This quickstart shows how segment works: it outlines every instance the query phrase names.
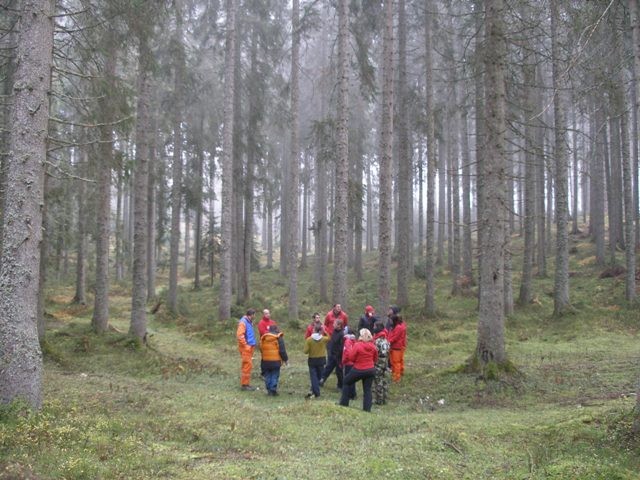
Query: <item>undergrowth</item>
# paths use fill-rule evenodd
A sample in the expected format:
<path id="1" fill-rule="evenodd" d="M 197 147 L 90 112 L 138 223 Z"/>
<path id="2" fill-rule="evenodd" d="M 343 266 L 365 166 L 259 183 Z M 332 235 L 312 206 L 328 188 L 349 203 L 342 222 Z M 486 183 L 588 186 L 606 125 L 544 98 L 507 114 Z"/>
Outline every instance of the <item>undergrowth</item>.
<path id="1" fill-rule="evenodd" d="M 179 314 L 169 315 L 163 302 L 149 320 L 148 344 L 140 346 L 127 335 L 130 310 L 129 289 L 123 284 L 112 289 L 110 331 L 98 337 L 90 329 L 91 308 L 69 304 L 74 290 L 67 285 L 50 285 L 47 296 L 47 336 L 42 345 L 45 367 L 43 409 L 35 413 L 20 403 L 0 407 L 0 478 L 113 479 L 307 478 L 524 479 L 637 479 L 640 468 L 640 443 L 632 432 L 638 365 L 638 310 L 622 301 L 624 284 L 617 278 L 598 279 L 589 244 L 577 242 L 572 257 L 571 300 L 576 313 L 553 319 L 552 278 L 535 279 L 535 302 L 517 309 L 506 321 L 507 364 L 474 364 L 477 312 L 473 296 L 449 296 L 451 280 L 446 270 L 437 276 L 437 318 L 422 317 L 423 285 L 419 279 L 411 284 L 411 304 L 403 309 L 409 333 L 405 375 L 400 384 L 392 384 L 388 403 L 367 414 L 361 411 L 361 392 L 349 408 L 338 407 L 334 376 L 327 382 L 319 399 L 304 400 L 309 384 L 306 357 L 302 354 L 303 330 L 315 310 L 324 314 L 330 307 L 315 297 L 311 268 L 299 272 L 301 299 L 299 322 L 283 322 L 287 312 L 286 285 L 275 270 L 263 269 L 252 277 L 253 302 L 233 307 L 237 317 L 248 308 L 269 308 L 283 327 L 290 361 L 282 370 L 278 397 L 267 397 L 263 390 L 242 393 L 239 389 L 239 357 L 235 343 L 235 320 L 223 323 L 216 321 L 216 293 L 209 287 L 193 290 L 188 279 L 181 284 Z M 347 307 L 351 324 L 356 324 L 365 304 L 375 304 L 375 257 L 367 257 L 364 281 L 350 278 L 351 290 Z M 259 357 L 256 353 L 252 383 L 259 386 Z"/>

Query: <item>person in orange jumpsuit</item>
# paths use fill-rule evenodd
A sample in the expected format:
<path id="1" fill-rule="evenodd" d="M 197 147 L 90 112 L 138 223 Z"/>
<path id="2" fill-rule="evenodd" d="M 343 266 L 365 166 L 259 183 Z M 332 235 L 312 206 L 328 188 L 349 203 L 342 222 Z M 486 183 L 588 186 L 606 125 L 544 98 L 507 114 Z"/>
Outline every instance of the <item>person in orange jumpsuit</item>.
<path id="1" fill-rule="evenodd" d="M 387 337 L 390 344 L 390 360 L 392 375 L 392 380 L 396 383 L 400 381 L 404 371 L 404 353 L 406 348 L 407 340 L 406 325 L 400 315 L 394 314 L 390 318 L 393 327 Z"/>
<path id="2" fill-rule="evenodd" d="M 257 390 L 250 383 L 253 355 L 256 344 L 256 338 L 252 323 L 256 312 L 254 309 L 249 309 L 243 317 L 239 320 L 236 335 L 238 343 L 238 347 L 241 357 L 241 389 L 248 391 Z"/>

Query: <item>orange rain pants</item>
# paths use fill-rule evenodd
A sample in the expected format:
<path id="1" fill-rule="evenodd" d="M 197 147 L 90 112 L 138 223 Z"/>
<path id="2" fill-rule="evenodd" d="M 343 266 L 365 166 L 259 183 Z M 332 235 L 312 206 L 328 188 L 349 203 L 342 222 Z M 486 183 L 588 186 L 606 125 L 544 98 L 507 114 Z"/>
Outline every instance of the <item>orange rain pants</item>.
<path id="1" fill-rule="evenodd" d="M 241 356 L 241 385 L 250 385 L 251 374 L 252 370 L 252 362 L 254 350 L 254 347 L 246 346 L 239 349 Z"/>
<path id="2" fill-rule="evenodd" d="M 404 372 L 404 349 L 392 349 L 390 352 L 390 359 L 392 374 L 392 380 L 395 382 L 399 382 Z"/>

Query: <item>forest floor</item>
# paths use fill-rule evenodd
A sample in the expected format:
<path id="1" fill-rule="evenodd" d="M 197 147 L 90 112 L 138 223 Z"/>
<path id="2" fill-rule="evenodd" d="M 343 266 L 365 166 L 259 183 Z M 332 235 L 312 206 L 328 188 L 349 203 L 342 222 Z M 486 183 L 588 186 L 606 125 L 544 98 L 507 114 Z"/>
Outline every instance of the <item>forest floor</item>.
<path id="1" fill-rule="evenodd" d="M 406 356 L 406 374 L 399 385 L 392 385 L 388 404 L 363 413 L 360 397 L 347 408 L 337 406 L 338 395 L 333 376 L 318 399 L 305 400 L 309 382 L 305 356 L 302 352 L 303 328 L 315 309 L 324 314 L 331 306 L 320 303 L 311 284 L 312 267 L 300 273 L 301 324 L 282 324 L 291 363 L 282 370 L 279 397 L 268 397 L 259 379 L 259 352 L 254 360 L 253 383 L 261 388 L 254 392 L 239 391 L 239 356 L 234 339 L 236 320 L 222 324 L 215 321 L 217 292 L 208 287 L 194 292 L 187 277 L 180 292 L 181 315 L 170 318 L 162 305 L 156 315 L 149 315 L 149 345 L 140 347 L 127 336 L 131 292 L 127 285 L 111 285 L 111 332 L 99 337 L 90 331 L 91 306 L 72 305 L 73 288 L 59 284 L 47 290 L 47 334 L 45 346 L 44 408 L 36 414 L 17 404 L 0 409 L 0 478 L 61 479 L 331 479 L 335 478 L 474 479 L 640 479 L 640 440 L 630 434 L 636 386 L 640 373 L 640 309 L 624 305 L 624 278 L 599 279 L 590 243 L 574 237 L 571 264 L 571 297 L 575 311 L 558 319 L 551 317 L 553 276 L 535 280 L 536 301 L 524 308 L 518 307 L 506 324 L 507 353 L 519 371 L 491 382 L 458 371 L 475 348 L 477 315 L 474 295 L 451 297 L 448 271 L 438 274 L 438 319 L 425 319 L 420 314 L 425 283 L 417 278 L 411 284 L 412 305 L 403 312 L 408 320 L 409 344 Z M 252 276 L 253 298 L 251 305 L 233 308 L 237 318 L 246 307 L 270 308 L 274 319 L 286 318 L 286 282 L 274 271 L 262 270 Z M 350 278 L 349 314 L 353 324 L 376 295 L 375 257 L 370 257 L 363 282 Z"/>

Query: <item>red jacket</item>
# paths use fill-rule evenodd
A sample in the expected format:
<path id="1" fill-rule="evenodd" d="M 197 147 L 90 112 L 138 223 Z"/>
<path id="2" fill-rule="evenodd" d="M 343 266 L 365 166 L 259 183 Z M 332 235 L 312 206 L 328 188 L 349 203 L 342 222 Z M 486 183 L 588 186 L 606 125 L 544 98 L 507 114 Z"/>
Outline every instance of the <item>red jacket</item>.
<path id="1" fill-rule="evenodd" d="M 344 366 L 353 366 L 353 361 L 349 357 L 351 351 L 355 343 L 354 339 L 349 337 L 345 337 L 343 345 L 342 364 Z"/>
<path id="2" fill-rule="evenodd" d="M 261 337 L 267 333 L 268 331 L 269 326 L 273 325 L 277 325 L 277 323 L 270 318 L 266 317 L 263 316 L 257 326 L 258 328 L 260 338 Z"/>
<path id="3" fill-rule="evenodd" d="M 310 337 L 314 332 L 315 324 L 315 322 L 313 322 L 307 326 L 305 334 L 305 339 Z"/>
<path id="4" fill-rule="evenodd" d="M 405 350 L 407 342 L 406 325 L 404 322 L 397 324 L 389 333 L 387 337 L 389 341 L 392 350 Z"/>
<path id="5" fill-rule="evenodd" d="M 336 319 L 342 319 L 343 323 L 343 327 L 346 327 L 348 323 L 348 315 L 342 310 L 336 317 L 331 309 L 326 315 L 324 321 L 325 328 L 328 335 L 331 336 L 334 330 L 334 324 Z"/>
<path id="6" fill-rule="evenodd" d="M 360 370 L 364 370 L 373 369 L 378 358 L 378 352 L 374 342 L 367 342 L 357 341 L 346 353 L 347 359 L 353 362 L 353 368 Z"/>

